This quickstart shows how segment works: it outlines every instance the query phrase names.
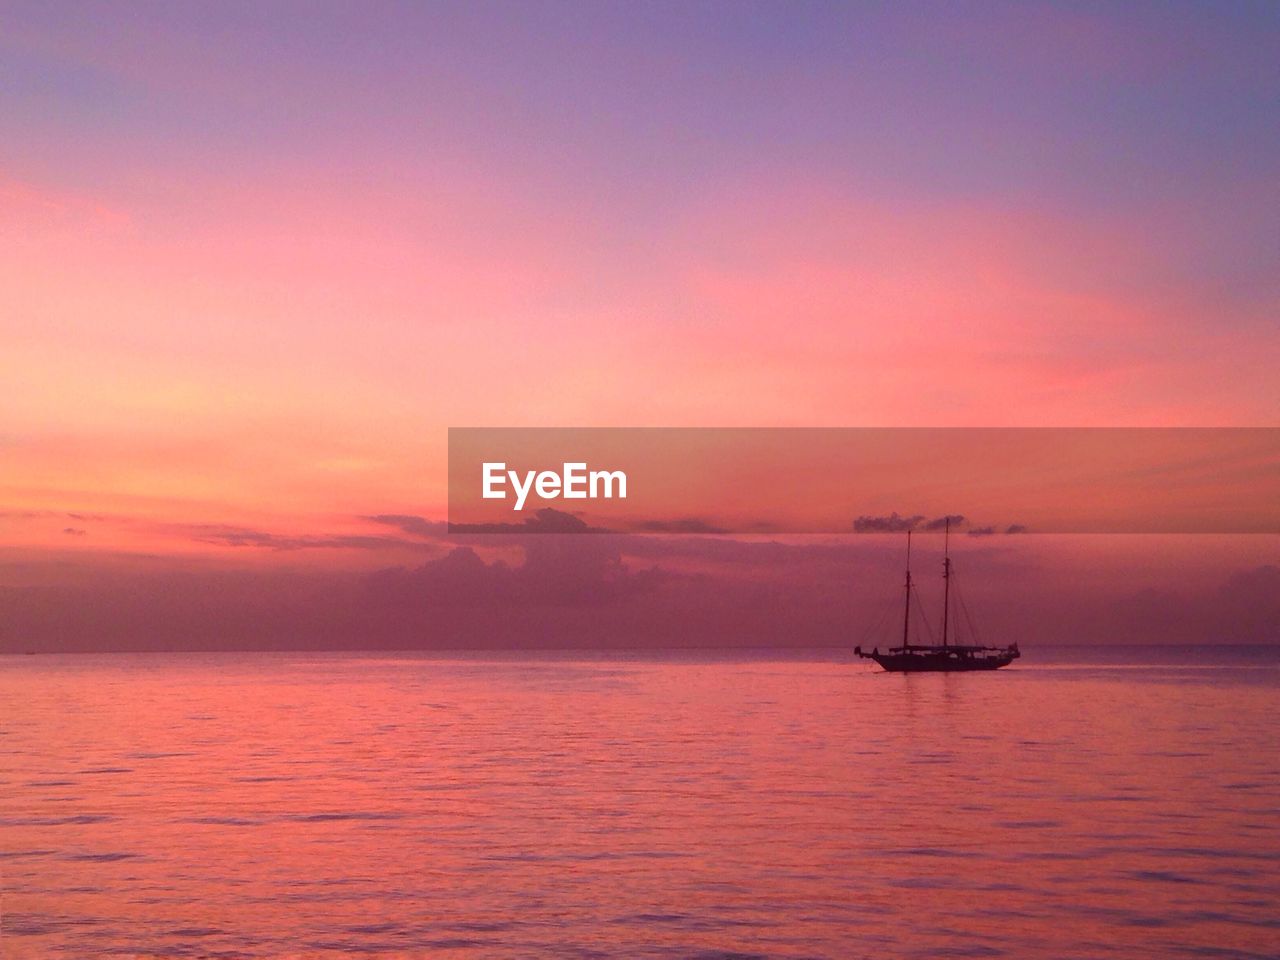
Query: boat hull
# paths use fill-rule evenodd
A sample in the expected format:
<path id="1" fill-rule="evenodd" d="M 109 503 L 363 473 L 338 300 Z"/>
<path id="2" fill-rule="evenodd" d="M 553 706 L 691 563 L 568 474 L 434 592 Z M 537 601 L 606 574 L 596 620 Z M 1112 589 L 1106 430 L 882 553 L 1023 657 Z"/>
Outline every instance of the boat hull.
<path id="1" fill-rule="evenodd" d="M 867 652 L 858 647 L 853 651 L 860 657 L 873 660 L 887 672 L 963 672 L 995 670 L 1008 665 L 1021 656 L 1016 643 L 1008 647 L 962 646 L 920 646 L 916 645 L 893 648 L 883 653 L 877 649 Z"/>
<path id="2" fill-rule="evenodd" d="M 957 658 L 944 655 L 892 654 L 879 654 L 870 657 L 887 672 L 955 672 L 990 671 L 1009 665 L 1015 658 L 1011 655 L 1005 655 L 976 658 Z"/>

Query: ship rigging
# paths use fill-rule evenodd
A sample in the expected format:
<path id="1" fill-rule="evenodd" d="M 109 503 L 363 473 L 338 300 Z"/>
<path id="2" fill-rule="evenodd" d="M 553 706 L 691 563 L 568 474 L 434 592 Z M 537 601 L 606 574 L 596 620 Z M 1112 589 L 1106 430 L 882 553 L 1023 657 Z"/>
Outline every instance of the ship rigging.
<path id="1" fill-rule="evenodd" d="M 901 644 L 882 653 L 876 647 L 869 653 L 857 646 L 853 649 L 857 656 L 873 660 L 888 672 L 952 672 L 997 669 L 1008 665 L 1021 656 L 1017 643 L 1004 647 L 952 642 L 951 624 L 953 617 L 951 598 L 954 572 L 949 552 L 949 535 L 950 517 L 945 520 L 943 574 L 944 586 L 941 643 L 912 644 L 910 635 L 912 602 L 919 604 L 910 568 L 911 546 L 911 532 L 907 531 L 907 550 L 902 637 Z M 976 640 L 976 633 L 966 607 L 961 603 L 970 632 Z"/>

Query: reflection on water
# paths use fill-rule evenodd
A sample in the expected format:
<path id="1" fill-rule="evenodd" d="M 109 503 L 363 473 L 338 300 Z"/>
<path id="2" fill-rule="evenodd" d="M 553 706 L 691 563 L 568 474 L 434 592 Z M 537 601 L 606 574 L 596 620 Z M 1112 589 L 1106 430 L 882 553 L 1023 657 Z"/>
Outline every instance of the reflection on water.
<path id="1" fill-rule="evenodd" d="M 279 654 L 0 658 L 0 824 L 3 828 L 1 953 L 7 958 L 125 956 L 736 956 L 1274 957 L 1280 944 L 1280 776 L 1276 762 L 1279 667 L 1274 655 L 1205 662 L 1174 656 L 1100 658 L 1062 652 L 1037 664 L 1034 652 L 1019 665 L 996 674 L 898 676 L 840 659 L 621 658 L 600 660 Z"/>

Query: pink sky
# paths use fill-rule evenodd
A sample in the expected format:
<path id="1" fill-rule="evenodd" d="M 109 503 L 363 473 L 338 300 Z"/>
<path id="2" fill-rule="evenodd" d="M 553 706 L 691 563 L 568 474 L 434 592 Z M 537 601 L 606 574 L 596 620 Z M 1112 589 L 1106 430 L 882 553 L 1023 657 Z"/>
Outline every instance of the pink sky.
<path id="1" fill-rule="evenodd" d="M 657 18 L 615 6 L 572 17 L 478 8 L 325 12 L 93 7 L 59 13 L 18 4 L 0 40 L 5 145 L 0 167 L 0 599 L 38 633 L 30 585 L 100 597 L 121 578 L 184 570 L 330 574 L 421 564 L 448 548 L 365 519 L 377 515 L 444 518 L 446 428 L 452 425 L 951 426 L 1141 425 L 1276 426 L 1278 405 L 1276 32 L 1265 12 L 1144 23 L 1121 11 L 967 17 L 822 9 L 739 18 L 708 7 Z M 1237 573 L 1277 563 L 1275 538 L 1249 538 L 1210 552 L 1200 570 L 1151 555 L 1211 594 Z"/>

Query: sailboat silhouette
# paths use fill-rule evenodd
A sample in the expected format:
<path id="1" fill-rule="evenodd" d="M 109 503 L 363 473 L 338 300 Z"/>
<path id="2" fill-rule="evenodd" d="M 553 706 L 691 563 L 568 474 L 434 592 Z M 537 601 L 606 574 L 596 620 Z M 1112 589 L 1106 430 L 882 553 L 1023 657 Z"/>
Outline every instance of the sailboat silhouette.
<path id="1" fill-rule="evenodd" d="M 872 659 L 888 672 L 950 672 L 997 669 L 1006 666 L 1021 655 L 1016 643 L 1003 647 L 949 643 L 949 626 L 951 619 L 951 585 L 953 577 L 953 566 L 949 554 L 949 537 L 950 517 L 945 521 L 943 577 L 944 581 L 944 597 L 941 644 L 910 644 L 910 617 L 912 594 L 914 587 L 910 569 L 911 532 L 907 531 L 907 561 L 902 642 L 900 646 L 890 648 L 883 654 L 876 648 L 869 653 L 864 652 L 860 646 L 854 648 L 855 654 L 863 658 Z"/>

